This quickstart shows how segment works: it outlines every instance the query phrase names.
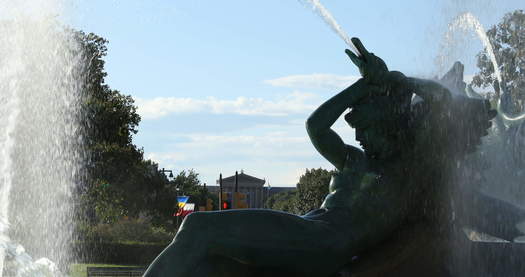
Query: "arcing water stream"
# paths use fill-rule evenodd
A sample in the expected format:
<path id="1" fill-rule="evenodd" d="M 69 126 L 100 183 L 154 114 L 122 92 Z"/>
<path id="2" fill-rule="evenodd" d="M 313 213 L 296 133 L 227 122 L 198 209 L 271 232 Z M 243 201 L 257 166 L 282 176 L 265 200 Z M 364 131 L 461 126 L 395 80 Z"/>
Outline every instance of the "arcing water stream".
<path id="1" fill-rule="evenodd" d="M 484 28 L 477 18 L 472 14 L 467 12 L 458 16 L 449 26 L 449 30 L 445 38 L 449 37 L 451 33 L 455 33 L 458 29 L 465 30 L 470 30 L 476 33 L 476 34 L 482 43 L 489 58 L 493 66 L 494 70 L 494 76 L 495 76 L 500 88 L 503 87 L 502 84 L 503 83 L 501 71 L 495 55 L 494 50 L 490 41 Z M 522 121 L 525 117 L 525 112 L 517 116 L 511 116 L 506 113 L 501 108 L 501 96 L 498 100 L 498 112 L 501 117 L 506 121 Z"/>
<path id="2" fill-rule="evenodd" d="M 327 9 L 321 4 L 319 0 L 299 0 L 301 3 L 310 5 L 315 13 L 316 13 L 322 18 L 325 23 L 329 25 L 334 32 L 349 46 L 350 46 L 355 55 L 359 55 L 359 52 L 346 33 Z"/>
<path id="3" fill-rule="evenodd" d="M 36 266 L 18 243 L 25 245 L 32 257 L 46 257 L 60 265 L 65 264 L 72 258 L 68 247 L 73 237 L 72 223 L 73 213 L 72 192 L 80 174 L 83 157 L 82 138 L 79 121 L 80 103 L 81 50 L 68 31 L 57 23 L 56 15 L 61 13 L 62 3 L 57 0 L 0 0 L 0 6 L 4 9 L 0 13 L 0 97 L 0 277 L 6 272 L 11 276 L 37 276 Z"/>

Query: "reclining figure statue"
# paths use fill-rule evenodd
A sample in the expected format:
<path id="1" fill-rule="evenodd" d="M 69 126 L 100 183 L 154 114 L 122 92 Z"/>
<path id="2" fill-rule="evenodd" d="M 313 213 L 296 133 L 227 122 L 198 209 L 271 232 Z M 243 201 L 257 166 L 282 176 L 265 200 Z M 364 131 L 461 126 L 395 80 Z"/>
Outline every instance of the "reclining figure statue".
<path id="1" fill-rule="evenodd" d="M 346 50 L 352 62 L 359 68 L 362 78 L 324 103 L 313 112 L 306 122 L 307 132 L 314 146 L 337 170 L 330 183 L 329 192 L 320 208 L 301 216 L 271 210 L 251 209 L 193 213 L 186 217 L 173 241 L 150 265 L 144 276 L 149 277 L 248 276 L 331 276 L 361 252 L 382 242 L 400 226 L 408 221 L 441 216 L 447 210 L 439 208 L 437 192 L 444 181 L 443 172 L 455 160 L 474 150 L 490 126 L 490 121 L 497 113 L 490 109 L 489 101 L 465 98 L 455 102 L 449 90 L 435 81 L 407 77 L 400 72 L 389 71 L 383 60 L 366 50 L 357 37 L 352 40 L 359 52 L 355 54 Z M 330 127 L 348 109 L 345 119 L 356 132 L 356 139 L 365 151 L 346 144 Z M 456 123 L 453 109 L 471 110 L 472 114 L 462 124 Z M 413 93 L 421 98 L 418 103 L 412 103 Z M 238 273 L 247 268 L 254 274 Z"/>

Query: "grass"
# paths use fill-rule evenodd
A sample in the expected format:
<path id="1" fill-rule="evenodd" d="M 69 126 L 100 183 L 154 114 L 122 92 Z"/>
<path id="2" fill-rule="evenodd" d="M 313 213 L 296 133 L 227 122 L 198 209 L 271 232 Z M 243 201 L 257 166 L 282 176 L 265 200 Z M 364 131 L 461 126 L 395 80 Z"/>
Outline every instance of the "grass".
<path id="1" fill-rule="evenodd" d="M 132 266 L 136 266 L 134 265 L 127 265 L 107 264 L 72 264 L 70 267 L 69 277 L 86 277 L 87 275 L 87 267 L 111 267 Z"/>

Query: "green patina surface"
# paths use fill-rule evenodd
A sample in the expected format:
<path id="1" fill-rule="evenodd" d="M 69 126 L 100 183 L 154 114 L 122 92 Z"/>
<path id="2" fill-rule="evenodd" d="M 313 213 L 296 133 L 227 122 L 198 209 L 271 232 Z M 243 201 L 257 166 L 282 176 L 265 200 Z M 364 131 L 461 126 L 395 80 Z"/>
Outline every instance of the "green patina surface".
<path id="1" fill-rule="evenodd" d="M 306 122 L 307 131 L 313 145 L 321 155 L 337 168 L 337 172 L 330 183 L 330 192 L 320 208 L 302 216 L 267 210 L 236 210 L 194 213 L 186 218 L 174 240 L 149 267 L 145 277 L 224 276 L 313 276 L 319 277 L 333 275 L 355 255 L 378 244 L 410 218 L 417 220 L 429 216 L 420 211 L 432 211 L 434 202 L 427 197 L 437 197 L 435 188 L 443 183 L 442 174 L 448 161 L 459 158 L 468 151 L 447 152 L 447 143 L 438 139 L 446 138 L 437 131 L 448 130 L 435 125 L 444 122 L 444 126 L 452 125 L 447 107 L 453 107 L 450 93 L 448 89 L 434 81 L 407 77 L 398 71 L 389 71 L 384 61 L 366 50 L 359 40 L 354 37 L 353 42 L 359 51 L 358 56 L 350 51 L 346 51 L 351 60 L 360 70 L 362 78 L 328 100 L 315 110 Z M 356 137 L 365 151 L 346 144 L 331 127 L 340 116 L 347 111 L 345 119 L 356 131 Z M 488 122 L 495 114 L 487 110 L 484 101 L 476 99 L 479 103 L 466 103 L 481 108 L 476 110 L 480 116 L 480 122 Z M 415 109 L 411 97 L 415 94 L 423 100 Z M 484 125 L 479 129 L 483 131 L 488 127 Z M 476 129 L 473 135 L 480 137 Z"/>

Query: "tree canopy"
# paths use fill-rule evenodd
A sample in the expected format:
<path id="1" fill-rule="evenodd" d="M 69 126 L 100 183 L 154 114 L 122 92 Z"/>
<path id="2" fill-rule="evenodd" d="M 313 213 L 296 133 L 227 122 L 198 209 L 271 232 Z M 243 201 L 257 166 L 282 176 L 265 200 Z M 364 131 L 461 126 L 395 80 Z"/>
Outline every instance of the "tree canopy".
<path id="1" fill-rule="evenodd" d="M 297 185 L 297 197 L 296 212 L 303 214 L 307 212 L 320 207 L 329 191 L 329 185 L 333 172 L 320 168 L 316 169 L 307 169 L 305 173 L 301 176 Z"/>
<path id="2" fill-rule="evenodd" d="M 524 110 L 525 97 L 525 14 L 522 10 L 516 10 L 505 15 L 500 23 L 487 30 L 487 35 L 492 45 L 499 69 L 501 72 L 502 82 L 500 86 L 502 93 L 502 107 L 508 113 L 513 114 L 517 114 Z M 484 50 L 477 55 L 477 65 L 481 71 L 473 77 L 473 84 L 479 87 L 486 87 L 494 84 L 496 80 L 494 73 L 494 68 L 490 60 L 488 53 Z"/>
<path id="3" fill-rule="evenodd" d="M 319 168 L 317 169 L 306 169 L 306 172 L 300 176 L 296 191 L 281 192 L 270 197 L 266 202 L 266 206 L 270 209 L 279 210 L 296 214 L 304 214 L 320 207 L 329 191 L 329 183 L 334 172 Z"/>
<path id="4" fill-rule="evenodd" d="M 176 208 L 176 193 L 164 173 L 160 172 L 156 163 L 144 158 L 143 150 L 132 143 L 133 135 L 137 133 L 140 120 L 133 98 L 109 87 L 105 80 L 107 73 L 104 68 L 105 63 L 104 58 L 107 54 L 107 40 L 92 33 L 87 34 L 81 31 L 72 31 L 84 55 L 85 69 L 82 87 L 84 94 L 82 121 L 86 135 L 86 141 L 89 160 L 86 186 L 80 189 L 83 196 L 84 207 L 91 216 L 93 221 L 108 223 L 113 222 L 124 216 L 135 216 L 144 215 L 152 217 L 155 222 L 162 225 L 171 220 L 173 212 Z M 198 184 L 197 174 L 191 170 L 189 175 L 182 173 L 177 176 L 177 182 Z"/>

